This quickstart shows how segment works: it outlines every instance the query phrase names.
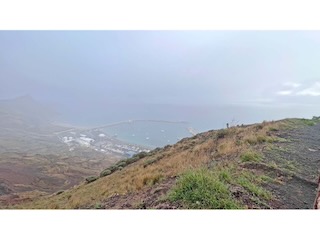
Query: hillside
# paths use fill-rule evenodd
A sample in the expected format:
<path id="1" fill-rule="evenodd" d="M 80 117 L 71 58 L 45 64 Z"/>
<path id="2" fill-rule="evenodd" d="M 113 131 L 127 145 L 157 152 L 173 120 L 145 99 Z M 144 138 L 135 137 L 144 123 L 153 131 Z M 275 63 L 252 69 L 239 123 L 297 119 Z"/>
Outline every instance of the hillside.
<path id="1" fill-rule="evenodd" d="M 148 153 L 141 153 L 117 163 L 101 172 L 99 176 L 87 178 L 86 182 L 65 191 L 61 191 L 47 196 L 42 196 L 19 202 L 15 205 L 5 206 L 11 208 L 50 208 L 85 209 L 92 208 L 99 209 L 103 208 L 110 209 L 174 209 L 178 208 L 223 209 L 291 209 L 312 208 L 315 200 L 319 165 L 319 149 L 320 119 L 315 117 L 311 119 L 288 119 L 244 126 L 231 127 L 227 129 L 214 130 L 198 134 L 190 138 L 185 138 L 175 144 L 156 149 Z"/>

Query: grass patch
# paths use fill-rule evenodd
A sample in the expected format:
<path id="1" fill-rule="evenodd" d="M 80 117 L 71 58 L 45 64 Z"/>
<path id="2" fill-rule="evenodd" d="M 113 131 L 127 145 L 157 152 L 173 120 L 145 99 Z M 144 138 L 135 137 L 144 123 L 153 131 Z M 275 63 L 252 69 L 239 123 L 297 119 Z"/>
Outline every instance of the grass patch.
<path id="1" fill-rule="evenodd" d="M 245 138 L 245 142 L 246 142 L 251 145 L 253 145 L 257 144 L 257 138 L 254 136 L 250 136 Z"/>
<path id="2" fill-rule="evenodd" d="M 292 129 L 297 128 L 303 126 L 313 126 L 319 123 L 320 121 L 320 117 L 314 117 L 311 119 L 296 119 L 298 118 L 292 119 L 287 119 L 285 122 L 285 128 L 288 129 Z"/>
<path id="3" fill-rule="evenodd" d="M 274 137 L 267 136 L 264 134 L 260 134 L 256 135 L 248 136 L 245 138 L 245 143 L 246 141 L 249 145 L 253 145 L 265 143 L 267 142 L 268 143 L 272 143 L 276 141 L 276 138 Z"/>
<path id="4" fill-rule="evenodd" d="M 279 131 L 279 128 L 272 126 L 267 129 L 272 132 L 275 132 Z"/>
<path id="5" fill-rule="evenodd" d="M 227 168 L 225 168 L 223 169 L 218 172 L 218 176 L 219 180 L 224 182 L 231 183 L 232 181 L 232 175 L 231 171 Z"/>
<path id="6" fill-rule="evenodd" d="M 300 121 L 305 125 L 309 126 L 313 126 L 317 123 L 313 120 L 311 119 L 301 119 Z"/>
<path id="7" fill-rule="evenodd" d="M 241 161 L 244 162 L 260 162 L 262 158 L 260 154 L 257 153 L 252 151 L 250 151 L 243 153 L 240 157 Z"/>
<path id="8" fill-rule="evenodd" d="M 294 172 L 298 170 L 296 165 L 295 162 L 288 160 L 286 161 L 284 166 L 287 170 L 292 171 Z"/>
<path id="9" fill-rule="evenodd" d="M 143 185 L 153 186 L 154 185 L 160 181 L 163 177 L 160 173 L 159 175 L 150 175 L 144 176 L 142 182 L 143 180 Z"/>
<path id="10" fill-rule="evenodd" d="M 257 143 L 262 143 L 267 142 L 267 138 L 268 140 L 267 136 L 263 135 L 262 136 L 261 134 L 257 136 Z"/>
<path id="11" fill-rule="evenodd" d="M 232 197 L 227 185 L 216 176 L 208 170 L 198 170 L 194 171 L 191 171 L 181 176 L 181 177 L 178 181 L 177 185 L 170 194 L 169 199 L 172 201 L 181 201 L 187 208 L 202 209 L 237 209 L 241 207 Z M 225 178 L 228 175 L 224 175 Z"/>
<path id="12" fill-rule="evenodd" d="M 102 209 L 103 208 L 101 203 L 97 203 L 94 205 L 94 209 Z"/>
<path id="13" fill-rule="evenodd" d="M 275 169 L 280 169 L 276 162 L 272 160 L 273 161 L 268 162 L 267 165 L 268 166 Z"/>
<path id="14" fill-rule="evenodd" d="M 228 164 L 223 166 L 219 165 L 210 170 L 198 170 L 190 171 L 182 175 L 175 186 L 169 194 L 169 200 L 181 202 L 186 208 L 199 209 L 233 209 L 244 208 L 244 205 L 237 200 L 237 196 L 231 193 L 230 189 L 236 186 L 241 187 L 243 194 L 250 196 L 254 199 L 258 199 L 259 203 L 263 203 L 262 205 L 267 205 L 268 201 L 272 199 L 272 194 L 261 186 L 261 184 L 266 183 L 273 182 L 274 180 L 268 176 L 264 175 L 258 175 L 249 170 L 243 169 L 234 164 Z"/>
<path id="15" fill-rule="evenodd" d="M 260 179 L 265 183 L 271 183 L 276 181 L 272 178 L 266 175 L 262 175 L 261 177 L 260 175 Z"/>
<path id="16" fill-rule="evenodd" d="M 252 182 L 247 178 L 243 176 L 240 176 L 237 180 L 236 179 L 237 183 L 250 192 L 254 195 L 260 198 L 262 198 L 266 200 L 270 200 L 271 198 L 271 194 L 267 191 L 265 190 L 261 187 L 257 185 Z"/>
<path id="17" fill-rule="evenodd" d="M 282 143 L 291 142 L 290 140 L 283 138 L 279 137 L 275 137 L 274 140 L 274 142 Z"/>

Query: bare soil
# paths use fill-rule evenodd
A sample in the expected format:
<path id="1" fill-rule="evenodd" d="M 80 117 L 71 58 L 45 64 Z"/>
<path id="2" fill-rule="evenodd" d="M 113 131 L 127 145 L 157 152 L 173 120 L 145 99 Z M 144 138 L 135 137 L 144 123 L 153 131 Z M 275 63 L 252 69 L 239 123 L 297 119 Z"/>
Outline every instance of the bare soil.
<path id="1" fill-rule="evenodd" d="M 288 142 L 274 143 L 272 149 L 264 150 L 265 161 L 267 164 L 273 162 L 277 171 L 270 171 L 275 178 L 279 179 L 281 183 L 273 183 L 268 185 L 267 188 L 276 196 L 280 205 L 276 208 L 285 209 L 312 209 L 317 192 L 317 182 L 320 166 L 320 124 L 312 126 L 307 126 L 300 128 L 278 132 L 278 136 L 289 140 Z"/>

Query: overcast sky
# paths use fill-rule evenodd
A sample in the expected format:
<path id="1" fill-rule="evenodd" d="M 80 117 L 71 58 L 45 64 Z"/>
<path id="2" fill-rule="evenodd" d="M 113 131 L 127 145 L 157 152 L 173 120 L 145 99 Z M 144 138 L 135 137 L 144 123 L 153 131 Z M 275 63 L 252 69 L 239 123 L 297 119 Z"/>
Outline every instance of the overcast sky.
<path id="1" fill-rule="evenodd" d="M 222 103 L 248 105 L 320 105 L 320 31 L 153 31 L 0 31 L 0 99 L 9 98 L 28 94 L 40 100 L 59 104 L 64 103 L 69 106 L 83 106 L 111 104 L 148 104 L 152 103 L 184 105 L 209 105 Z"/>

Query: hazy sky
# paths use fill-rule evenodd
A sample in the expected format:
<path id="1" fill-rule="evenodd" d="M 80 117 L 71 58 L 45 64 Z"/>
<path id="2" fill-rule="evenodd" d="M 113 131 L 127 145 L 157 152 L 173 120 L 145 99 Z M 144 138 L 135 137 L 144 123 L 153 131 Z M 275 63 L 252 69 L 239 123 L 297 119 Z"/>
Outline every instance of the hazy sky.
<path id="1" fill-rule="evenodd" d="M 268 105 L 273 106 L 286 105 L 316 105 L 316 109 L 320 104 L 320 31 L 154 31 L 0 31 L 0 99 L 29 94 L 40 100 L 73 107 L 82 107 L 122 104 L 148 104 L 152 103 L 186 105 L 209 105 L 221 103 L 248 105 Z"/>

